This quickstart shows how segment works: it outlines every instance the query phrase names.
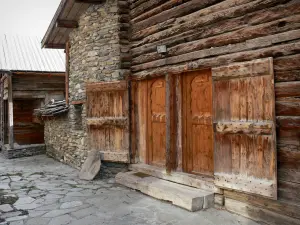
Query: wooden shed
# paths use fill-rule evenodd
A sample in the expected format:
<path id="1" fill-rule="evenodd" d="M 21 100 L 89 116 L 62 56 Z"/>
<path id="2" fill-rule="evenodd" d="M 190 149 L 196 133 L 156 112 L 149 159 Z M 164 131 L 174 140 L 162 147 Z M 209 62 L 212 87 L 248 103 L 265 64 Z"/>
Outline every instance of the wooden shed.
<path id="1" fill-rule="evenodd" d="M 0 36 L 0 72 L 1 76 L 0 91 L 0 128 L 0 145 L 3 152 L 8 158 L 12 158 L 37 154 L 45 151 L 44 140 L 44 127 L 42 122 L 34 116 L 34 109 L 39 108 L 52 99 L 63 100 L 65 95 L 65 76 L 64 72 L 65 68 L 64 53 L 59 50 L 42 50 L 39 44 L 41 39 L 34 37 L 26 37 L 7 35 Z"/>
<path id="2" fill-rule="evenodd" d="M 209 0 L 188 0 L 184 1 L 164 0 L 151 0 L 105 1 L 94 1 L 105 11 L 112 2 L 116 2 L 118 21 L 117 43 L 120 50 L 119 67 L 125 75 L 113 81 L 97 80 L 93 82 L 87 79 L 85 87 L 86 96 L 81 103 L 86 107 L 86 125 L 93 128 L 87 130 L 87 136 L 91 139 L 90 148 L 108 154 L 102 160 L 130 163 L 129 167 L 134 173 L 118 175 L 119 182 L 150 194 L 150 190 L 138 184 L 150 176 L 185 186 L 180 186 L 183 193 L 186 186 L 213 192 L 216 205 L 223 206 L 228 210 L 267 224 L 300 224 L 300 72 L 300 0 Z M 45 47 L 66 47 L 67 51 L 83 46 L 80 34 L 84 32 L 90 14 L 98 9 L 91 1 L 73 1 L 63 1 L 42 42 Z M 79 4 L 84 4 L 91 11 L 79 12 L 85 17 L 75 16 L 69 18 L 75 26 L 54 26 L 68 18 L 69 9 L 75 10 Z M 105 31 L 108 27 L 104 19 L 98 22 L 100 28 L 90 29 L 91 36 L 101 28 Z M 83 37 L 91 43 L 97 44 L 96 40 Z M 74 53 L 66 59 L 72 64 Z M 135 172 L 141 176 L 134 180 Z M 69 95 L 75 97 L 74 93 L 70 91 Z M 118 154 L 129 157 L 116 157 Z"/>

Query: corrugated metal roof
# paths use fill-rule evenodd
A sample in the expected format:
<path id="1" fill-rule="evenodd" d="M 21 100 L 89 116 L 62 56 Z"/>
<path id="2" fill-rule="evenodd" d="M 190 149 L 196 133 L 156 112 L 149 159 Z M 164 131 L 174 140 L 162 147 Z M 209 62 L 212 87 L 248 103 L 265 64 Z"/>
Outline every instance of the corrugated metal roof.
<path id="1" fill-rule="evenodd" d="M 29 37 L 13 35 L 7 35 L 3 34 L 5 35 L 0 35 L 0 70 L 23 71 L 49 72 L 65 72 L 65 55 L 63 50 L 53 49 L 41 49 L 40 43 L 42 38 L 34 37 Z"/>

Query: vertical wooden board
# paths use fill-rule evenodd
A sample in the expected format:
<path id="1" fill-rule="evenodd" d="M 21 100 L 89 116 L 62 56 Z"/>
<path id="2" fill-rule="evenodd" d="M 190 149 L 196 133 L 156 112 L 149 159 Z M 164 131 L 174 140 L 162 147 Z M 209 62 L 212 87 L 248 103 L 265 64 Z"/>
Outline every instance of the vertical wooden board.
<path id="1" fill-rule="evenodd" d="M 149 123 L 148 130 L 149 149 L 148 147 L 149 154 L 149 163 L 155 165 L 165 167 L 166 137 L 166 84 L 164 78 L 158 78 L 153 81 L 149 81 L 148 89 L 149 93 L 148 94 L 149 98 L 148 103 L 149 103 L 148 108 L 148 125 Z"/>
<path id="2" fill-rule="evenodd" d="M 177 171 L 180 171 L 180 173 L 183 169 L 183 136 L 184 132 L 183 131 L 184 127 L 183 122 L 183 103 L 184 99 L 182 89 L 183 91 L 182 77 L 181 75 L 177 75 L 176 78 L 176 99 L 177 119 L 177 135 L 176 139 L 177 141 L 176 145 L 177 153 Z"/>
<path id="3" fill-rule="evenodd" d="M 275 110 L 275 106 L 274 81 L 274 77 L 272 76 L 263 76 L 262 79 L 264 91 L 263 103 L 264 109 L 264 120 L 274 120 Z"/>
<path id="4" fill-rule="evenodd" d="M 254 90 L 253 93 L 254 98 L 253 103 L 253 108 L 255 121 L 259 122 L 264 120 L 264 104 L 262 104 L 264 101 L 264 95 L 265 87 L 262 85 L 264 84 L 263 80 L 263 76 L 259 76 L 251 81 Z"/>
<path id="5" fill-rule="evenodd" d="M 214 100 L 215 102 L 214 107 L 215 119 L 218 121 L 228 121 L 231 119 L 230 106 L 230 82 L 227 80 L 223 80 L 215 83 L 214 92 L 215 93 Z"/>
<path id="6" fill-rule="evenodd" d="M 147 95 L 148 91 L 147 84 L 148 86 L 147 81 L 141 81 L 143 82 L 138 82 L 137 93 L 137 134 L 138 132 L 137 139 L 137 150 L 139 153 L 139 158 L 140 162 L 145 163 L 147 163 L 147 130 L 148 110 L 148 97 Z"/>
<path id="7" fill-rule="evenodd" d="M 212 76 L 216 78 L 214 86 L 214 98 L 215 115 L 214 120 L 217 124 L 215 132 L 215 157 L 219 159 L 215 161 L 217 170 L 214 171 L 217 177 L 216 184 L 222 187 L 263 195 L 272 198 L 276 199 L 276 147 L 275 140 L 274 87 L 272 59 L 263 59 L 242 63 L 238 63 L 218 68 L 217 73 Z M 226 81 L 230 83 L 230 104 L 225 104 L 228 93 L 228 87 L 225 85 Z M 231 164 L 227 162 L 227 152 L 231 152 Z M 225 141 L 231 137 L 231 147 Z M 271 126 L 271 129 L 266 130 L 262 125 L 267 126 Z M 231 77 L 237 70 L 240 75 Z M 221 81 L 217 75 L 221 78 L 223 73 L 226 74 Z M 219 127 L 223 127 L 226 132 L 223 132 Z M 246 127 L 242 131 L 239 127 Z M 232 171 L 228 170 L 231 166 Z"/>
<path id="8" fill-rule="evenodd" d="M 239 121 L 240 119 L 240 110 L 241 112 L 240 105 L 240 95 L 239 90 L 240 90 L 239 86 L 240 84 L 240 80 L 238 79 L 234 79 L 236 80 L 232 80 L 229 82 L 230 88 L 230 110 L 231 120 L 234 121 Z"/>
<path id="9" fill-rule="evenodd" d="M 176 115 L 176 109 L 177 111 L 176 104 L 176 77 L 177 76 L 169 74 L 165 76 L 166 88 L 166 98 L 165 102 L 166 108 L 166 114 L 165 118 L 166 122 L 166 153 L 165 157 L 166 161 L 166 169 L 169 174 L 172 170 L 176 169 L 176 158 L 177 160 L 176 151 L 176 139 L 177 135 L 176 128 L 177 130 Z"/>
<path id="10" fill-rule="evenodd" d="M 248 108 L 247 115 L 247 121 L 255 121 L 254 107 L 255 103 L 255 97 L 256 87 L 253 86 L 253 80 L 257 78 L 246 78 L 247 88 L 247 110 Z"/>
<path id="11" fill-rule="evenodd" d="M 248 88 L 246 79 L 240 79 L 239 82 L 239 101 L 240 111 L 240 115 L 239 117 L 240 121 L 247 121 L 248 117 L 247 118 L 248 110 L 247 96 Z"/>
<path id="12" fill-rule="evenodd" d="M 214 162 L 213 151 L 212 104 L 212 89 L 211 70 L 204 70 L 202 71 L 197 71 L 184 74 L 183 81 L 183 95 L 184 103 L 182 106 L 184 115 L 182 119 L 184 127 L 183 132 L 183 149 L 184 171 L 186 172 L 198 174 L 212 175 L 213 173 Z"/>
<path id="13" fill-rule="evenodd" d="M 232 173 L 237 174 L 241 173 L 240 172 L 241 162 L 241 135 L 234 135 L 233 137 L 232 135 L 231 141 L 232 159 Z"/>

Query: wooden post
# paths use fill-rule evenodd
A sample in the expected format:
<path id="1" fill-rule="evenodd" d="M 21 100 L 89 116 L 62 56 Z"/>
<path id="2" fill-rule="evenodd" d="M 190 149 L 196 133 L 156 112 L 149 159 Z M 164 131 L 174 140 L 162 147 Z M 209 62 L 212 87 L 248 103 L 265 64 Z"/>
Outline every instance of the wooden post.
<path id="1" fill-rule="evenodd" d="M 1 150 L 4 145 L 4 126 L 5 128 L 4 119 L 4 85 L 2 80 L 1 78 L 0 87 L 0 93 L 1 97 L 0 102 L 0 139 L 1 143 L 0 144 L 0 149 L 1 147 Z"/>
<path id="2" fill-rule="evenodd" d="M 171 173 L 171 169 L 172 170 L 176 168 L 176 113 L 176 94 L 175 75 L 168 74 L 167 76 L 166 74 L 166 167 L 167 173 Z"/>
<path id="3" fill-rule="evenodd" d="M 12 75 L 10 75 L 7 77 L 8 85 L 8 115 L 9 133 L 9 143 L 10 149 L 14 149 L 14 132 L 13 125 L 14 127 L 13 118 L 13 98 L 12 81 Z"/>
<path id="4" fill-rule="evenodd" d="M 69 66 L 70 68 L 69 63 L 69 59 L 70 59 L 69 55 L 69 51 L 70 45 L 68 40 L 66 43 L 65 49 L 66 57 L 66 65 L 65 82 L 65 95 L 66 105 L 70 104 L 69 103 Z"/>
<path id="5" fill-rule="evenodd" d="M 183 135 L 182 128 L 182 103 L 183 101 L 182 96 L 183 98 L 182 91 L 182 76 L 180 75 L 176 75 L 176 131 L 177 129 L 176 136 L 177 136 L 176 145 L 177 154 L 176 171 L 182 172 L 183 168 L 182 161 L 182 155 L 183 151 L 182 144 L 182 139 Z"/>

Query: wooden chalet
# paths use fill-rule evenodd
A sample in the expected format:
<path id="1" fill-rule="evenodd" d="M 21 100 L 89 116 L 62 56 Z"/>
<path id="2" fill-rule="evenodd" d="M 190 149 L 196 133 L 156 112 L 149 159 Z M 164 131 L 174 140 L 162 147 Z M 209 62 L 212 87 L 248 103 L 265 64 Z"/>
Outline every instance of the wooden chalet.
<path id="1" fill-rule="evenodd" d="M 39 108 L 52 99 L 63 100 L 65 93 L 65 76 L 64 72 L 65 68 L 64 53 L 58 50 L 42 50 L 39 45 L 40 41 L 37 37 L 25 37 L 9 35 L 0 36 L 0 75 L 1 79 L 0 86 L 0 146 L 3 154 L 9 158 L 13 158 L 43 153 L 45 152 L 44 137 L 44 126 L 40 120 L 34 116 L 34 109 Z"/>
<path id="2" fill-rule="evenodd" d="M 187 0 L 183 1 L 165 0 L 117 0 L 89 1 L 63 0 L 41 44 L 49 48 L 66 48 L 68 66 L 68 81 L 74 83 L 77 68 L 93 60 L 102 68 L 93 70 L 84 82 L 84 97 L 76 99 L 76 91 L 69 90 L 68 95 L 72 100 L 70 104 L 81 104 L 85 109 L 82 117 L 88 139 L 87 150 L 101 151 L 101 160 L 116 163 L 127 163 L 133 172 L 118 174 L 119 182 L 154 196 L 153 191 L 140 185 L 146 183 L 150 176 L 181 185 L 182 194 L 191 187 L 213 193 L 215 205 L 266 224 L 300 224 L 300 0 Z M 114 40 L 119 50 L 118 67 L 110 72 L 121 74 L 118 78 L 106 79 L 111 58 L 104 59 L 99 56 L 105 49 L 99 43 L 103 38 L 109 46 Z M 110 19 L 116 17 L 117 35 L 113 37 L 102 35 L 112 26 L 107 24 Z M 87 60 L 76 60 L 84 53 Z M 100 51 L 95 53 L 91 50 L 93 46 Z M 172 188 L 163 190 L 171 195 Z M 161 199 L 170 200 L 166 193 Z M 137 172 L 141 176 L 133 178 Z M 67 158 L 72 153 L 65 153 Z M 113 3 L 115 8 L 110 8 Z"/>

